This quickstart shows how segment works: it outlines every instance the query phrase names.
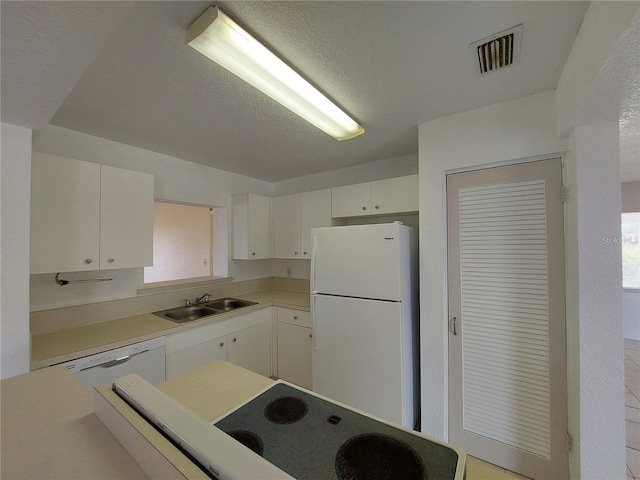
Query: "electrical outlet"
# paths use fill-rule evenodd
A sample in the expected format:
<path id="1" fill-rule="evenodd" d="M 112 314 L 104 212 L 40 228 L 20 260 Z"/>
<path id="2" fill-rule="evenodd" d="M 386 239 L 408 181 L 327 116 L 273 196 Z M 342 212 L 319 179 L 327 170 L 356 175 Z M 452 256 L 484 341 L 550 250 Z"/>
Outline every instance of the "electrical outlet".
<path id="1" fill-rule="evenodd" d="M 292 267 L 287 267 L 287 277 L 291 277 L 292 275 Z"/>
<path id="2" fill-rule="evenodd" d="M 205 269 L 208 265 L 208 260 L 207 258 L 203 258 L 203 266 Z"/>

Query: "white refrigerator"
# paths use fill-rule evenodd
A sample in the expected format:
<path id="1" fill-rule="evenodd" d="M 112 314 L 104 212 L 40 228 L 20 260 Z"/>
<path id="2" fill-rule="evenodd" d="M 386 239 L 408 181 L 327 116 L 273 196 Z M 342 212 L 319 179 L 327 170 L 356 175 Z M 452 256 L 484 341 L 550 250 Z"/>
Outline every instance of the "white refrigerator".
<path id="1" fill-rule="evenodd" d="M 313 331 L 313 352 L 312 357 L 313 391 L 374 415 L 410 428 L 414 427 L 419 408 L 418 361 L 418 274 L 417 240 L 414 228 L 396 223 L 318 228 L 312 228 L 311 293 L 311 307 Z"/>

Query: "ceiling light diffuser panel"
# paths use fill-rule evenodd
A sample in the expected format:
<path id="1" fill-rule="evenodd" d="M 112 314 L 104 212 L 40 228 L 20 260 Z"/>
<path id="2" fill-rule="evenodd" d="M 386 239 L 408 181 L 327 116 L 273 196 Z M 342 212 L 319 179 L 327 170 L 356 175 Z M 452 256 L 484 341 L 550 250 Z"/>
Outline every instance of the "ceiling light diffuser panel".
<path id="1" fill-rule="evenodd" d="M 301 76 L 226 15 L 217 7 L 210 7 L 190 25 L 186 35 L 186 43 L 204 55 L 244 80 L 326 133 L 338 140 L 347 140 L 362 134 L 364 130 L 359 124 Z"/>

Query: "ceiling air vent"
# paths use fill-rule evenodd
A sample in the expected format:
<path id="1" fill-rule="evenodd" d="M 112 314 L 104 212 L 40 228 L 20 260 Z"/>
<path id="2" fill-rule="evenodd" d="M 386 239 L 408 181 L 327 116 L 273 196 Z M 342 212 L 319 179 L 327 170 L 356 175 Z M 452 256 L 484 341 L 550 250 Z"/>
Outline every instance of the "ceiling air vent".
<path id="1" fill-rule="evenodd" d="M 473 43 L 470 46 L 473 57 L 474 68 L 481 74 L 483 74 L 500 69 L 518 62 L 519 58 L 521 38 L 522 36 L 522 24 L 495 34 Z"/>

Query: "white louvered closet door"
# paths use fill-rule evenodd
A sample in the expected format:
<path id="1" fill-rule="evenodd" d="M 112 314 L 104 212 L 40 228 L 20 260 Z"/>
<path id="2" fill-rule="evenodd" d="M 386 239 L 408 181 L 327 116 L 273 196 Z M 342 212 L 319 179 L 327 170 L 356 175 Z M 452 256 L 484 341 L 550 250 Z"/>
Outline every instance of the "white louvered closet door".
<path id="1" fill-rule="evenodd" d="M 556 159 L 451 175 L 447 177 L 449 253 L 448 260 L 450 331 L 450 441 L 467 449 L 470 454 L 529 477 L 559 479 L 568 477 L 566 442 L 567 426 L 566 397 L 566 352 L 565 343 L 563 229 L 561 191 L 561 161 Z"/>

